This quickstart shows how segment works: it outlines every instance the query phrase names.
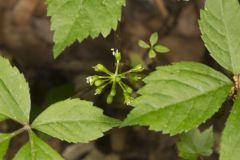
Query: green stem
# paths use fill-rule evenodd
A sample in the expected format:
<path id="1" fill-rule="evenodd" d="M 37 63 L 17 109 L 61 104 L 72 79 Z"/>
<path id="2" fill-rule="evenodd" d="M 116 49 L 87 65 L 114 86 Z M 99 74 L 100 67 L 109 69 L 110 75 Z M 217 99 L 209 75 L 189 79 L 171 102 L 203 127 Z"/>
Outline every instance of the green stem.
<path id="1" fill-rule="evenodd" d="M 99 88 L 104 89 L 107 85 L 111 83 L 113 81 L 109 81 L 99 86 Z"/>
<path id="2" fill-rule="evenodd" d="M 112 76 L 98 76 L 98 79 L 106 79 L 104 78 L 108 79 Z"/>
<path id="3" fill-rule="evenodd" d="M 35 158 L 35 154 L 34 147 L 34 143 L 31 135 L 33 134 L 31 130 L 26 130 L 28 131 L 29 141 L 31 149 L 31 155 L 34 160 Z"/>
<path id="4" fill-rule="evenodd" d="M 20 134 L 26 130 L 24 126 L 23 128 L 22 128 L 11 133 L 10 132 L 9 138 L 12 138 Z"/>
<path id="5" fill-rule="evenodd" d="M 121 88 L 125 94 L 126 91 L 127 92 L 124 86 L 122 81 L 119 81 L 118 83 Z"/>
<path id="6" fill-rule="evenodd" d="M 119 65 L 120 61 L 118 60 L 116 64 L 115 77 L 116 78 L 118 74 L 119 70 Z"/>
<path id="7" fill-rule="evenodd" d="M 111 76 L 113 73 L 106 68 L 105 69 L 105 70 L 101 72 L 105 72 L 107 75 Z"/>

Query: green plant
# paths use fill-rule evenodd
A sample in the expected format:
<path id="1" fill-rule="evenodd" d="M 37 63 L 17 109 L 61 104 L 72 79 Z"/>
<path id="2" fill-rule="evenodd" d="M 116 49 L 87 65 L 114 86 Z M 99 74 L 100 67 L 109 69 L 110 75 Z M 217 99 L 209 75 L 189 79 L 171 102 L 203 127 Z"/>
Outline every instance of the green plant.
<path id="1" fill-rule="evenodd" d="M 182 145 L 190 139 L 185 137 L 196 137 L 197 141 L 204 139 L 210 135 L 205 132 L 201 134 L 198 131 L 192 132 L 192 129 L 196 128 L 216 113 L 220 108 L 229 95 L 234 102 L 232 110 L 227 121 L 221 138 L 220 160 L 239 160 L 240 156 L 240 138 L 239 134 L 240 130 L 240 94 L 238 93 L 240 89 L 240 44 L 239 40 L 240 34 L 240 6 L 238 0 L 206 0 L 205 9 L 201 11 L 201 19 L 199 22 L 203 40 L 211 55 L 214 59 L 232 75 L 232 80 L 223 74 L 203 64 L 192 62 L 179 62 L 172 65 L 159 67 L 143 80 L 147 84 L 137 92 L 141 95 L 130 104 L 134 107 L 127 117 L 122 123 L 117 120 L 104 115 L 101 110 L 95 107 L 89 102 L 76 99 L 69 99 L 52 105 L 36 118 L 31 125 L 29 121 L 30 105 L 30 100 L 29 89 L 24 77 L 20 74 L 16 68 L 12 68 L 8 61 L 4 58 L 0 58 L 0 121 L 10 118 L 22 124 L 23 128 L 12 133 L 4 134 L 0 134 L 0 159 L 4 156 L 11 138 L 25 131 L 29 133 L 29 141 L 18 153 L 14 159 L 47 159 L 62 159 L 59 155 L 48 146 L 34 134 L 32 129 L 38 130 L 56 138 L 70 142 L 87 142 L 102 136 L 102 132 L 106 131 L 117 126 L 129 126 L 136 125 L 149 126 L 149 129 L 157 132 L 161 131 L 166 134 L 174 135 L 186 132 L 190 132 L 182 137 L 182 142 L 178 143 L 180 154 L 184 152 Z M 117 0 L 113 1 L 107 0 L 91 0 L 87 1 L 81 0 L 66 0 L 62 1 L 52 0 L 47 0 L 48 8 L 48 15 L 51 16 L 52 28 L 54 31 L 54 57 L 57 57 L 63 49 L 71 44 L 76 40 L 81 41 L 89 36 L 94 37 L 101 33 L 105 36 L 108 35 L 111 29 L 116 29 L 117 23 L 121 16 L 121 7 L 125 4 L 125 0 Z M 107 85 L 112 84 L 112 88 L 106 102 L 111 103 L 116 93 L 115 87 L 117 83 L 121 86 L 124 93 L 127 93 L 127 102 L 132 90 L 128 87 L 124 87 L 121 80 L 125 78 L 125 74 L 118 72 L 119 63 L 121 58 L 120 52 L 116 51 L 115 56 L 117 63 L 115 73 L 111 73 L 107 68 L 100 64 L 95 67 L 96 72 L 102 71 L 108 75 L 103 77 L 98 75 L 88 78 L 89 83 L 97 86 L 96 94 L 99 94 Z M 149 57 L 152 58 L 156 56 L 156 52 L 166 52 L 169 50 L 163 46 L 156 45 L 158 38 L 157 32 L 150 37 L 150 45 L 140 40 L 139 45 L 144 48 L 149 49 Z M 209 147 L 212 142 L 212 138 L 208 144 L 204 147 L 204 151 L 195 150 L 194 157 L 199 154 L 204 155 L 209 155 L 210 151 Z M 127 72 L 132 74 L 137 67 L 137 73 L 143 68 L 138 66 Z"/>
<path id="2" fill-rule="evenodd" d="M 147 43 L 141 40 L 139 40 L 138 45 L 143 48 L 145 49 L 149 49 L 148 54 L 149 58 L 154 58 L 156 57 L 156 53 L 166 53 L 170 51 L 167 47 L 163 46 L 164 45 L 157 44 L 158 40 L 158 33 L 156 32 L 152 34 L 151 35 L 149 40 L 150 44 Z"/>
<path id="3" fill-rule="evenodd" d="M 0 57 L 0 121 L 7 119 L 11 119 L 23 125 L 23 127 L 15 132 L 9 133 L 0 133 L 0 159 L 3 159 L 8 147 L 11 138 L 25 131 L 29 134 L 29 140 L 20 150 L 15 156 L 14 160 L 58 160 L 63 159 L 60 155 L 53 150 L 34 133 L 33 129 L 37 130 L 64 141 L 75 143 L 82 142 L 80 143 L 85 143 L 102 136 L 102 133 L 110 129 L 119 125 L 120 121 L 104 115 L 101 109 L 93 106 L 91 102 L 89 102 L 77 99 L 68 99 L 54 104 L 50 106 L 43 112 L 30 124 L 29 120 L 30 108 L 30 102 L 29 87 L 22 74 L 14 67 L 12 67 L 7 59 Z"/>
<path id="4" fill-rule="evenodd" d="M 102 72 L 106 74 L 107 75 L 101 76 L 103 75 L 96 75 L 88 77 L 87 78 L 87 83 L 90 83 L 88 84 L 92 85 L 94 84 L 97 88 L 95 92 L 96 96 L 97 94 L 101 94 L 104 89 L 109 85 L 112 85 L 110 93 L 108 95 L 107 99 L 107 103 L 111 104 L 113 100 L 113 97 L 116 96 L 116 85 L 119 85 L 122 90 L 124 96 L 125 102 L 128 106 L 132 101 L 133 99 L 131 96 L 133 89 L 129 86 L 123 82 L 123 79 L 127 79 L 129 76 L 135 81 L 136 81 L 142 78 L 138 75 L 131 76 L 132 73 L 137 73 L 143 71 L 143 69 L 142 65 L 138 65 L 131 69 L 125 72 L 121 73 L 119 73 L 120 62 L 121 58 L 121 54 L 117 49 L 115 52 L 113 48 L 112 51 L 116 61 L 116 68 L 114 72 L 115 73 L 113 73 L 107 69 L 104 65 L 100 64 L 96 65 L 94 68 L 96 72 Z"/>
<path id="5" fill-rule="evenodd" d="M 147 84 L 142 88 L 138 92 L 141 96 L 134 100 L 133 104 L 134 108 L 123 122 L 123 126 L 136 125 L 140 125 L 149 126 L 151 130 L 160 131 L 174 135 L 185 132 L 197 127 L 208 119 L 219 110 L 223 103 L 229 95 L 236 97 L 234 104 L 222 136 L 220 154 L 220 160 L 238 160 L 240 156 L 239 134 L 240 128 L 238 124 L 240 121 L 240 94 L 237 96 L 239 90 L 240 64 L 239 40 L 240 34 L 240 6 L 238 0 L 206 0 L 205 9 L 201 11 L 201 19 L 199 22 L 203 39 L 212 56 L 219 64 L 232 73 L 234 82 L 221 73 L 205 65 L 193 62 L 182 62 L 167 66 L 159 67 L 143 80 Z"/>
<path id="6" fill-rule="evenodd" d="M 51 16 L 51 28 L 54 32 L 54 41 L 55 43 L 53 53 L 54 51 L 54 58 L 58 57 L 65 47 L 71 45 L 74 41 L 78 40 L 80 42 L 89 37 L 89 36 L 93 38 L 97 37 L 101 33 L 105 37 L 110 33 L 111 29 L 116 29 L 118 20 L 120 20 L 121 14 L 121 7 L 125 4 L 125 0 L 87 0 L 89 1 L 81 0 L 61 0 L 63 1 L 55 0 L 46 0 L 48 7 L 48 15 Z"/>
<path id="7" fill-rule="evenodd" d="M 177 142 L 177 147 L 179 152 L 179 156 L 187 160 L 197 160 L 199 156 L 209 156 L 211 155 L 213 151 L 212 148 L 214 144 L 214 140 L 213 129 L 211 128 L 208 129 L 202 132 L 199 131 L 199 129 L 194 129 L 186 133 L 181 134 L 180 136 L 180 140 L 181 141 Z"/>

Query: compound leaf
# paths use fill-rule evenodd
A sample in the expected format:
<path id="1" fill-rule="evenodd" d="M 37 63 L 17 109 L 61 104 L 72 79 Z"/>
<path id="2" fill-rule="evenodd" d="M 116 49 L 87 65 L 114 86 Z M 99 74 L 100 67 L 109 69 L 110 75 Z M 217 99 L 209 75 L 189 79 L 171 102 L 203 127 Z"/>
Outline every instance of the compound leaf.
<path id="1" fill-rule="evenodd" d="M 239 28 L 240 26 L 240 6 L 238 0 L 206 0 L 205 9 L 201 11 L 201 15 L 200 26 L 202 34 L 202 37 L 204 41 L 206 46 L 210 52 L 212 57 L 221 65 L 227 69 L 235 74 L 240 74 L 240 62 L 239 64 L 240 56 L 240 40 L 239 42 L 240 32 Z"/>
<path id="2" fill-rule="evenodd" d="M 23 75 L 21 74 L 20 73 L 16 67 L 12 67 L 8 60 L 2 57 L 0 57 L 0 114 L 8 118 L 10 118 L 24 124 L 28 123 L 30 110 L 30 100 L 29 87 Z"/>
<path id="3" fill-rule="evenodd" d="M 6 134 L 0 133 L 0 159 L 4 159 L 4 157 L 7 151 L 11 137 L 10 134 Z"/>
<path id="4" fill-rule="evenodd" d="M 220 160 L 239 160 L 240 156 L 240 124 L 239 126 L 240 120 L 240 94 L 239 94 L 232 109 L 229 117 L 226 123 L 225 128 L 222 135 L 221 143 L 220 156 Z"/>
<path id="5" fill-rule="evenodd" d="M 158 67 L 157 71 L 153 72 L 146 78 L 144 80 L 146 84 L 138 93 L 142 95 L 135 99 L 133 103 L 134 108 L 130 113 L 123 123 L 123 126 L 132 125 L 141 125 L 150 126 L 150 130 L 163 131 L 163 133 L 169 133 L 173 135 L 196 128 L 200 124 L 205 121 L 216 112 L 217 112 L 228 95 L 232 85 L 231 81 L 221 73 L 216 71 L 205 65 L 191 62 L 182 62 L 169 66 Z"/>
<path id="6" fill-rule="evenodd" d="M 197 160 L 199 156 L 210 156 L 212 153 L 212 148 L 214 144 L 214 137 L 212 128 L 210 128 L 202 132 L 199 131 L 199 129 L 194 129 L 188 132 L 181 135 L 180 138 L 181 139 L 177 144 L 179 155 L 181 157 L 188 160 Z"/>
<path id="7" fill-rule="evenodd" d="M 90 36 L 94 38 L 101 33 L 105 37 L 110 33 L 111 29 L 116 29 L 118 21 L 121 17 L 121 11 L 122 7 L 125 3 L 125 0 L 65 0 L 47 0 L 48 8 L 48 15 L 51 16 L 51 22 L 52 26 L 51 27 L 54 32 L 54 40 L 55 44 L 54 49 L 54 57 L 57 57 L 64 49 L 66 47 L 72 44 L 76 40 L 81 41 Z"/>
<path id="8" fill-rule="evenodd" d="M 57 152 L 52 149 L 49 145 L 44 142 L 33 133 L 31 133 L 30 139 L 28 143 L 23 146 L 16 155 L 13 160 L 64 160 Z"/>
<path id="9" fill-rule="evenodd" d="M 89 102 L 77 99 L 69 99 L 52 105 L 47 109 L 34 121 L 32 126 L 36 129 L 57 138 L 70 142 L 79 142 L 84 143 L 93 140 L 102 136 L 104 132 L 112 128 L 113 127 L 118 126 L 120 122 L 117 120 L 104 115 L 101 109 L 95 107 Z"/>

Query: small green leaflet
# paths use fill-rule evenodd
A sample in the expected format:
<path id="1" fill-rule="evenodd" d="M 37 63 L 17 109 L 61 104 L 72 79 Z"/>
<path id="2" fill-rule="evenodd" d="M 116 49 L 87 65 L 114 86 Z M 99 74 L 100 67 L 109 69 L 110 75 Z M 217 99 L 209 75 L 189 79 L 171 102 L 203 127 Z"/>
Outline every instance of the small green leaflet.
<path id="1" fill-rule="evenodd" d="M 143 48 L 147 49 L 151 47 L 151 46 L 142 40 L 139 40 L 138 45 Z"/>
<path id="2" fill-rule="evenodd" d="M 150 41 L 149 39 L 151 46 L 153 46 L 157 43 L 158 39 L 158 33 L 157 32 L 153 33 L 150 37 Z"/>
<path id="3" fill-rule="evenodd" d="M 154 50 L 158 53 L 166 53 L 170 51 L 170 49 L 162 45 L 156 45 L 155 47 L 154 45 Z"/>
<path id="4" fill-rule="evenodd" d="M 0 133 L 0 158 L 1 160 L 5 158 L 4 157 L 7 151 L 11 137 L 11 135 L 10 134 L 6 134 Z"/>
<path id="5" fill-rule="evenodd" d="M 240 94 L 239 94 L 235 102 L 229 117 L 226 123 L 225 128 L 222 135 L 221 143 L 220 156 L 220 160 L 239 160 L 240 156 L 240 115 Z"/>
<path id="6" fill-rule="evenodd" d="M 120 122 L 117 120 L 104 115 L 103 116 L 102 110 L 98 108 L 93 106 L 92 103 L 85 101 L 77 99 L 69 99 L 52 105 L 48 108 L 33 122 L 32 127 L 47 134 L 65 141 L 72 142 L 78 142 L 85 143 L 100 137 L 104 135 L 102 133 L 114 127 L 118 126 Z"/>
<path id="7" fill-rule="evenodd" d="M 29 88 L 27 83 L 23 75 L 19 73 L 18 69 L 16 67 L 12 67 L 8 60 L 0 56 L 0 114 L 4 116 L 15 120 L 19 122 L 24 124 L 28 123 L 29 119 L 30 107 L 30 101 Z"/>
<path id="8" fill-rule="evenodd" d="M 149 126 L 151 130 L 159 131 L 163 131 L 163 133 L 169 133 L 173 135 L 190 130 L 197 127 L 200 124 L 204 122 L 216 112 L 217 112 L 228 95 L 232 85 L 231 81 L 221 73 L 216 71 L 205 65 L 192 62 L 182 62 L 169 66 L 158 67 L 156 71 L 147 76 L 144 80 L 146 84 L 143 88 L 139 90 L 140 97 L 136 98 L 133 104 L 134 108 L 130 113 L 123 123 L 123 126 L 132 125 L 140 125 Z"/>
<path id="9" fill-rule="evenodd" d="M 152 49 L 150 49 L 148 55 L 149 53 L 149 58 L 155 58 L 156 56 L 156 52 Z"/>
<path id="10" fill-rule="evenodd" d="M 121 18 L 121 13 L 122 7 L 125 3 L 125 0 L 65 0 L 46 0 L 48 7 L 48 15 L 51 16 L 51 28 L 54 32 L 54 44 L 55 42 L 54 51 L 54 57 L 58 57 L 65 47 L 70 45 L 77 40 L 80 42 L 90 36 L 93 38 L 97 37 L 101 33 L 105 37 L 110 33 L 111 29 L 116 29 L 118 22 Z"/>
<path id="11" fill-rule="evenodd" d="M 177 143 L 178 150 L 179 154 L 179 156 L 187 160 L 198 160 L 198 157 L 201 156 L 210 156 L 212 153 L 212 148 L 214 144 L 214 137 L 212 128 L 210 128 L 201 133 L 199 130 L 200 129 L 194 129 L 189 132 L 185 133 L 183 133 L 180 137 L 181 140 L 178 142 Z"/>
<path id="12" fill-rule="evenodd" d="M 40 139 L 33 133 L 31 133 L 30 140 L 29 142 L 22 147 L 16 155 L 13 160 L 65 160 L 55 151 L 47 144 Z"/>
<path id="13" fill-rule="evenodd" d="M 201 11 L 200 30 L 201 28 L 202 36 L 206 46 L 210 52 L 212 57 L 221 65 L 228 70 L 236 74 L 240 74 L 240 62 L 239 64 L 240 56 L 240 43 L 239 39 L 240 35 L 240 6 L 238 0 L 206 0 L 205 9 Z"/>

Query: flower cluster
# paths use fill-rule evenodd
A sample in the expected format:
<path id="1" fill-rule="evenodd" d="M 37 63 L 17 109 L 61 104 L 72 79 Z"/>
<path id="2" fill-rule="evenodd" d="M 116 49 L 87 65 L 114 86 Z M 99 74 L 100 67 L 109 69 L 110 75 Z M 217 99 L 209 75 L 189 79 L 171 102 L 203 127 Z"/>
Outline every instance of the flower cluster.
<path id="1" fill-rule="evenodd" d="M 96 72 L 102 72 L 106 74 L 107 75 L 96 75 L 88 77 L 87 78 L 87 83 L 88 83 L 97 87 L 95 91 L 95 94 L 101 94 L 104 89 L 109 85 L 111 85 L 111 89 L 110 92 L 107 97 L 107 103 L 110 104 L 112 103 L 114 95 L 115 97 L 116 95 L 116 85 L 119 85 L 123 92 L 124 98 L 126 104 L 129 105 L 133 99 L 132 97 L 133 89 L 129 86 L 123 82 L 123 79 L 127 79 L 127 75 L 134 73 L 142 72 L 144 70 L 143 69 L 142 65 L 138 65 L 135 67 L 125 72 L 121 73 L 119 73 L 119 68 L 121 57 L 121 53 L 117 50 L 112 49 L 113 56 L 114 56 L 116 61 L 116 65 L 115 72 L 113 73 L 107 69 L 104 65 L 100 64 L 98 64 L 94 67 L 93 67 Z M 137 80 L 141 79 L 141 77 L 137 75 L 134 75 L 131 79 Z"/>

